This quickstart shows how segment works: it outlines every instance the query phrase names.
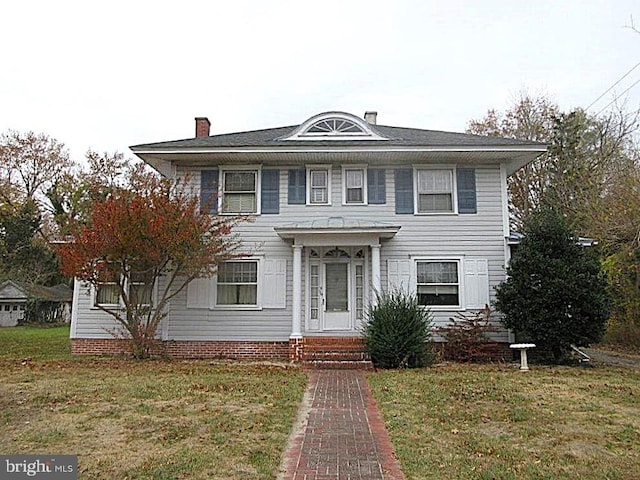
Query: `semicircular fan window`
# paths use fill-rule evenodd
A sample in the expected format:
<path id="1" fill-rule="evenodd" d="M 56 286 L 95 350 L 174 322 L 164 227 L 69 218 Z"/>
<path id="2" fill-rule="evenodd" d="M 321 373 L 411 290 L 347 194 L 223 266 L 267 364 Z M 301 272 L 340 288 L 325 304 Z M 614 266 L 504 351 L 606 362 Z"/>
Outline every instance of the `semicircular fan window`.
<path id="1" fill-rule="evenodd" d="M 327 118 L 319 121 L 309 127 L 305 133 L 305 134 L 326 135 L 347 135 L 352 134 L 361 135 L 367 133 L 358 125 L 348 120 L 339 118 Z"/>

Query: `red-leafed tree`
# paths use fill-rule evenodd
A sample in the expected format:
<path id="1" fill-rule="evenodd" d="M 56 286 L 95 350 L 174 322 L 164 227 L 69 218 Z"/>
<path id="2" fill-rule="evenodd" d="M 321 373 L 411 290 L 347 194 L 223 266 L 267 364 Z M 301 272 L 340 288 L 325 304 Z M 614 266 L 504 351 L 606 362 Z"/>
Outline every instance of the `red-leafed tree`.
<path id="1" fill-rule="evenodd" d="M 158 326 L 166 314 L 167 303 L 195 279 L 211 276 L 221 262 L 239 256 L 239 241 L 232 228 L 244 218 L 207 214 L 200 206 L 197 198 L 189 192 L 185 182 L 174 182 L 149 175 L 140 178 L 130 190 L 120 189 L 112 192 L 108 198 L 94 202 L 90 209 L 88 221 L 75 226 L 73 233 L 74 241 L 59 247 L 62 274 L 75 277 L 95 289 L 97 307 L 114 317 L 121 328 L 113 330 L 114 335 L 123 335 L 131 340 L 134 358 L 145 358 L 149 356 L 155 343 Z"/>

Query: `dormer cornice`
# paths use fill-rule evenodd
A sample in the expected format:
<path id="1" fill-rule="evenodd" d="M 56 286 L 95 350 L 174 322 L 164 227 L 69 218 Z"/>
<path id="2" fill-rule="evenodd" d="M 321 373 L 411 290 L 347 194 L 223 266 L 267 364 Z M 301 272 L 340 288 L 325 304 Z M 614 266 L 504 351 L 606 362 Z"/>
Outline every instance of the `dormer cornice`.
<path id="1" fill-rule="evenodd" d="M 276 139 L 279 141 L 286 141 L 333 140 L 337 141 L 344 140 L 352 141 L 363 140 L 371 141 L 376 140 L 387 141 L 389 139 L 381 134 L 370 124 L 363 119 L 349 113 L 333 111 L 331 112 L 325 112 L 314 116 L 305 121 L 290 134 Z"/>

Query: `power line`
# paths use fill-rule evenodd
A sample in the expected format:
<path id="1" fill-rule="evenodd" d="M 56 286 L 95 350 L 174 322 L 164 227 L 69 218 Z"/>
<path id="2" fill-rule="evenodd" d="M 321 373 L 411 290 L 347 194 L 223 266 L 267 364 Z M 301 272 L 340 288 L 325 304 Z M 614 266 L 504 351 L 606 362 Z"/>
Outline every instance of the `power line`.
<path id="1" fill-rule="evenodd" d="M 639 79 L 629 87 L 618 95 L 595 115 L 597 116 L 601 113 L 612 104 L 619 98 L 630 90 L 636 85 L 640 83 L 640 79 Z"/>
<path id="2" fill-rule="evenodd" d="M 604 92 L 589 105 L 585 110 L 588 110 L 597 102 L 616 86 L 634 70 L 639 66 L 640 66 L 640 62 L 639 62 L 635 65 L 618 80 L 612 85 Z"/>

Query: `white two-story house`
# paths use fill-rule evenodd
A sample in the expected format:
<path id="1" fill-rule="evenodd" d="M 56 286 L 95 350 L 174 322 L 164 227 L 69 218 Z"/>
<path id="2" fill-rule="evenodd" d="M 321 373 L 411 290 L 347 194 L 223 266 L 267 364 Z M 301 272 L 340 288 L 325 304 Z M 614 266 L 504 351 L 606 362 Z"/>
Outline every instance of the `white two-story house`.
<path id="1" fill-rule="evenodd" d="M 310 118 L 299 125 L 212 136 L 207 118 L 196 118 L 196 138 L 133 146 L 132 151 L 166 177 L 188 177 L 213 215 L 255 215 L 255 221 L 238 226 L 244 248 L 252 255 L 220 265 L 216 277 L 197 280 L 173 300 L 159 333 L 168 355 L 193 357 L 300 358 L 307 342 L 322 336 L 336 343 L 356 341 L 368 307 L 375 299 L 375 292 L 398 287 L 416 294 L 419 302 L 432 310 L 436 325 L 446 323 L 456 312 L 476 310 L 491 302 L 494 287 L 504 280 L 509 248 L 507 177 L 546 150 L 544 145 L 510 139 L 378 125 L 373 111 L 361 118 L 344 112 L 326 112 Z M 101 296 L 76 283 L 71 334 L 75 353 L 101 353 L 117 351 L 119 343 L 108 333 L 115 327 L 112 318 L 95 307 Z M 508 342 L 508 331 L 494 333 L 495 342 Z"/>

